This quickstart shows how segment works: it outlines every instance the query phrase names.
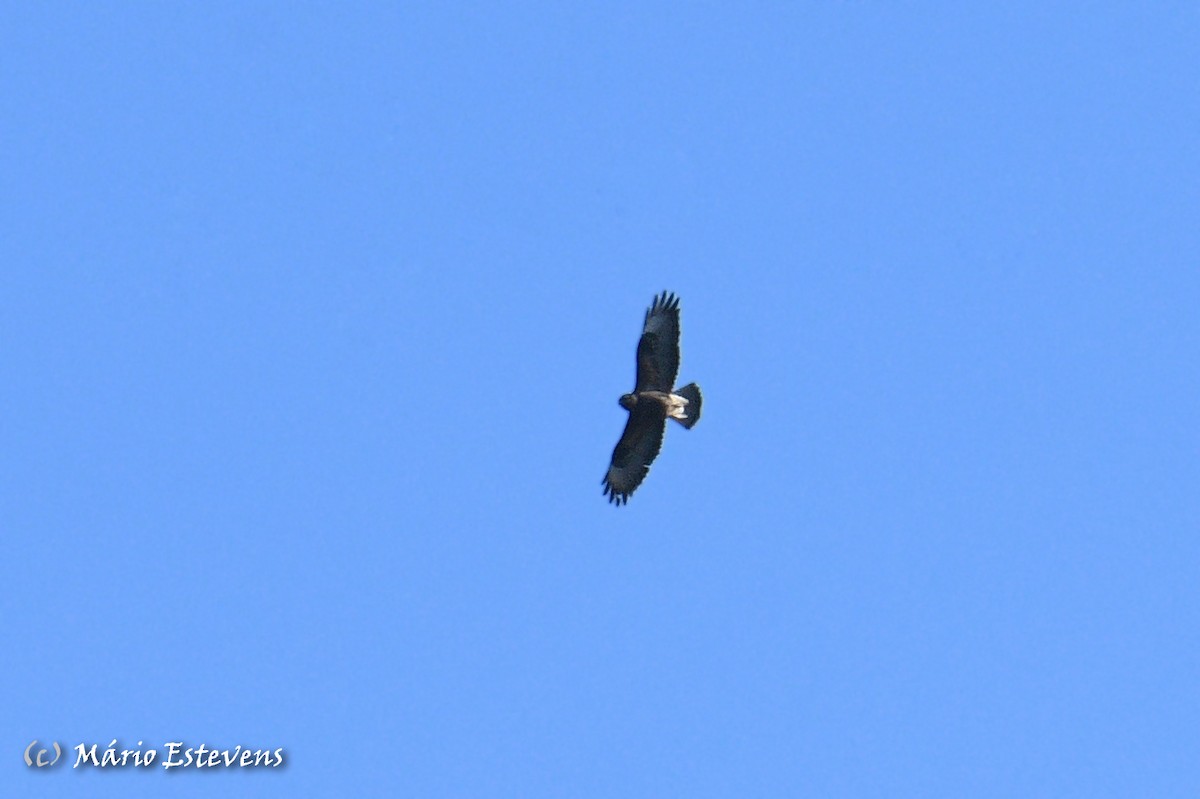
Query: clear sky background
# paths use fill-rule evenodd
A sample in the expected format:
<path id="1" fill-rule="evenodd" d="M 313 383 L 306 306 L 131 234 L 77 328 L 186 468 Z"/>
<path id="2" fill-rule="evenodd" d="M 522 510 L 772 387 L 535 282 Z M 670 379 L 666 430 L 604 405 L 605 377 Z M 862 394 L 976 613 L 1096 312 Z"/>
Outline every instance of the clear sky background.
<path id="1" fill-rule="evenodd" d="M 322 4 L 315 3 L 8 3 L 0 14 L 0 613 L 3 619 L 0 796 L 821 797 L 1194 797 L 1200 794 L 1200 143 L 1200 14 L 1192 4 L 807 4 Z M 633 385 L 635 344 L 646 305 L 664 288 L 682 296 L 682 380 L 702 384 L 706 413 L 692 432 L 673 425 L 648 479 L 624 509 L 606 504 L 599 483 L 626 418 L 616 399 Z M 160 749 L 168 742 L 287 750 L 284 770 L 26 770 L 20 754 L 32 739 Z"/>

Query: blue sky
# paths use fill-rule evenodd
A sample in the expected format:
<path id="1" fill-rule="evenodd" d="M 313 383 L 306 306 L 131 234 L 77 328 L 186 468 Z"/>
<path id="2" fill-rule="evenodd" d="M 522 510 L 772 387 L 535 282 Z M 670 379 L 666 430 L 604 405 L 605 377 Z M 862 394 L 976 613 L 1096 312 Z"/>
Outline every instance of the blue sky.
<path id="1" fill-rule="evenodd" d="M 9 4 L 0 15 L 0 523 L 3 527 L 0 794 L 8 796 L 447 796 L 1194 797 L 1200 789 L 1200 541 L 1197 348 L 1200 343 L 1200 14 L 1188 5 L 846 4 Z M 705 388 L 705 418 L 690 432 L 674 426 L 647 481 L 624 509 L 605 503 L 599 482 L 626 417 L 616 398 L 632 387 L 634 347 L 645 306 L 663 288 L 683 298 L 683 380 Z M 283 770 L 25 769 L 20 754 L 32 740 L 286 749 Z"/>

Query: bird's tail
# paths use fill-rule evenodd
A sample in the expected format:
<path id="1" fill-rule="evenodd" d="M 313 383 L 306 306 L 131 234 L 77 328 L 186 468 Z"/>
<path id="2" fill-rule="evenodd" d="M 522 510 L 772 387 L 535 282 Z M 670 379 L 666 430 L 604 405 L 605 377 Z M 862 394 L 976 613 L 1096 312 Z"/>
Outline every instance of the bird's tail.
<path id="1" fill-rule="evenodd" d="M 673 392 L 686 399 L 688 404 L 683 410 L 684 418 L 672 417 L 686 428 L 691 429 L 700 418 L 702 402 L 702 397 L 698 384 L 692 383 Z"/>

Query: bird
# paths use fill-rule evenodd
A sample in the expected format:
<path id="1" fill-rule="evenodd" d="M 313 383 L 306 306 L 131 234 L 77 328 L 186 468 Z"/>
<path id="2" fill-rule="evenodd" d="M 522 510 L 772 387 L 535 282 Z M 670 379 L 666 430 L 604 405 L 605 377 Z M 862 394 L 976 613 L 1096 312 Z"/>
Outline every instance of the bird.
<path id="1" fill-rule="evenodd" d="M 613 452 L 610 465 L 602 481 L 608 501 L 618 506 L 628 503 L 629 498 L 643 481 L 661 448 L 668 418 L 690 430 L 700 418 L 702 395 L 696 382 L 677 389 L 673 388 L 679 368 L 680 354 L 679 344 L 680 324 L 679 298 L 671 292 L 664 291 L 655 297 L 646 313 L 636 355 L 636 384 L 633 392 L 623 394 L 618 402 L 629 414 L 623 433 Z"/>

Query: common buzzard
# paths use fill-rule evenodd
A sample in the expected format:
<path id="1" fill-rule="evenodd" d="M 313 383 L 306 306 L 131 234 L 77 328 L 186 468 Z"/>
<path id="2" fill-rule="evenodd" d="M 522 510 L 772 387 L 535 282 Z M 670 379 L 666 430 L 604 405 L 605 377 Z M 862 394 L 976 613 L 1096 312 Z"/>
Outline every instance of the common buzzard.
<path id="1" fill-rule="evenodd" d="M 636 385 L 634 391 L 621 396 L 618 403 L 630 413 L 623 433 L 613 452 L 611 464 L 603 480 L 605 495 L 618 506 L 625 503 L 647 475 L 651 464 L 660 451 L 668 417 L 690 429 L 699 420 L 702 400 L 700 388 L 694 382 L 677 390 L 673 389 L 679 366 L 679 299 L 665 290 L 646 312 L 642 334 L 638 344 Z"/>

